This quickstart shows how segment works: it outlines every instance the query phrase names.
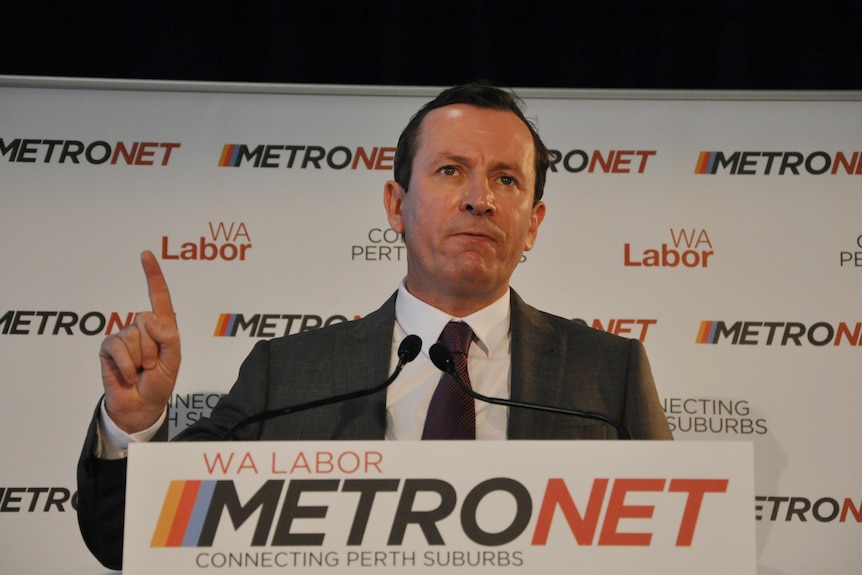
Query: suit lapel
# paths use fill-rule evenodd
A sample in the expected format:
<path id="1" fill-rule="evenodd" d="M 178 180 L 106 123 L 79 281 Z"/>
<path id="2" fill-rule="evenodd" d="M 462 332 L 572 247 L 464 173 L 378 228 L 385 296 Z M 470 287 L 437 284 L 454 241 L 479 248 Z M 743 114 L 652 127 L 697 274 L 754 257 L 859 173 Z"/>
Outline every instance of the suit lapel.
<path id="1" fill-rule="evenodd" d="M 564 380 L 566 361 L 565 352 L 567 348 L 566 333 L 556 329 L 534 308 L 527 304 L 512 290 L 511 335 L 512 339 L 511 372 L 511 396 L 513 400 L 553 406 L 561 405 L 563 400 L 560 382 Z M 553 437 L 554 423 L 557 417 L 552 414 L 521 408 L 509 408 L 508 439 L 541 439 Z"/>
<path id="2" fill-rule="evenodd" d="M 356 320 L 352 330 L 348 330 L 334 341 L 333 365 L 334 393 L 340 394 L 377 385 L 388 377 L 395 312 L 395 295 L 393 294 L 380 308 L 362 319 Z M 386 414 L 385 391 L 373 395 L 337 404 L 335 436 L 356 439 L 383 439 L 385 435 Z"/>

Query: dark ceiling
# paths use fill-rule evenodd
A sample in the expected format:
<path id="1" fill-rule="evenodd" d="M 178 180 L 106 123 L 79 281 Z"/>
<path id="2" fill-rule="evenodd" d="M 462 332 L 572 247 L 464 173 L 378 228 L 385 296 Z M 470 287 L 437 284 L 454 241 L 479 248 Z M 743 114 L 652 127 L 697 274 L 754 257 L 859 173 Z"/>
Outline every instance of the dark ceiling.
<path id="1" fill-rule="evenodd" d="M 299 2 L 290 0 L 261 2 L 124 2 L 119 0 L 109 3 L 17 3 L 3 8 L 0 26 L 0 74 L 248 82 L 398 85 L 445 85 L 482 78 L 517 87 L 629 89 L 862 90 L 862 2 L 781 3 L 769 1 L 681 2 L 405 1 Z"/>

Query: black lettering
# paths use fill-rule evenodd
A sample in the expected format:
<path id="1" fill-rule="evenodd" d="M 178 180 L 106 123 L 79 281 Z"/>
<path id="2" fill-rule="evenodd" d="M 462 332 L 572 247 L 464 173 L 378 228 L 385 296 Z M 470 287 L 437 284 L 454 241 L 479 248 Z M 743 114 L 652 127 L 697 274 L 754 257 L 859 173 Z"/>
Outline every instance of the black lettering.
<path id="1" fill-rule="evenodd" d="M 337 146 L 330 150 L 326 157 L 326 161 L 328 166 L 333 169 L 343 169 L 351 163 L 352 159 L 352 151 L 343 146 Z M 345 160 L 339 163 L 334 160 L 335 154 L 342 154 L 345 156 Z"/>
<path id="2" fill-rule="evenodd" d="M 788 169 L 795 175 L 799 175 L 799 167 L 804 161 L 802 154 L 795 152 L 786 152 L 783 156 L 779 174 L 783 176 Z"/>
<path id="3" fill-rule="evenodd" d="M 266 331 L 269 330 L 274 330 L 276 326 L 274 320 L 279 319 L 279 315 L 269 314 L 264 314 L 261 318 L 262 320 L 256 334 L 257 337 L 264 337 L 271 338 L 276 336 L 275 331 Z"/>
<path id="4" fill-rule="evenodd" d="M 72 329 L 78 322 L 78 315 L 73 312 L 64 312 L 62 311 L 58 313 L 58 317 L 52 333 L 54 335 L 58 335 L 61 330 L 65 330 L 67 335 L 72 335 Z"/>
<path id="5" fill-rule="evenodd" d="M 306 148 L 301 167 L 303 169 L 307 168 L 309 164 L 313 164 L 316 169 L 321 169 L 320 162 L 325 156 L 325 148 L 318 146 L 308 146 Z"/>
<path id="6" fill-rule="evenodd" d="M 243 160 L 253 160 L 253 164 L 255 167 L 259 167 L 265 148 L 263 145 L 259 145 L 250 151 L 247 145 L 241 144 L 238 150 L 235 166 L 239 167 Z"/>
<path id="7" fill-rule="evenodd" d="M 737 344 L 738 343 L 742 326 L 742 322 L 736 322 L 728 328 L 723 321 L 716 322 L 715 331 L 714 342 L 718 342 L 719 338 L 722 337 L 732 336 L 732 343 Z"/>
<path id="8" fill-rule="evenodd" d="M 564 158 L 564 167 L 568 172 L 577 173 L 581 172 L 589 165 L 589 156 L 583 150 L 571 150 Z M 574 156 L 580 157 L 581 161 L 580 165 L 576 167 L 572 165 L 571 161 Z"/>
<path id="9" fill-rule="evenodd" d="M 86 158 L 89 163 L 98 165 L 106 162 L 111 157 L 112 151 L 109 143 L 102 141 L 96 141 L 87 146 L 85 153 Z M 94 156 L 94 150 L 97 148 L 103 148 L 103 157 L 98 157 Z"/>
<path id="10" fill-rule="evenodd" d="M 561 161 L 562 155 L 560 151 L 556 150 L 549 150 L 549 167 L 552 173 L 557 173 L 556 165 Z"/>
<path id="11" fill-rule="evenodd" d="M 840 505 L 835 499 L 826 497 L 828 498 L 822 498 L 816 501 L 812 509 L 814 518 L 820 522 L 829 522 L 834 520 L 838 515 L 840 511 Z M 824 504 L 831 506 L 831 512 L 825 515 L 822 512 L 822 508 Z"/>
<path id="12" fill-rule="evenodd" d="M 793 340 L 797 346 L 801 346 L 802 344 L 800 340 L 806 331 L 804 324 L 792 322 L 786 324 L 781 346 L 786 346 L 788 341 Z"/>
<path id="13" fill-rule="evenodd" d="M 64 142 L 62 151 L 58 163 L 65 163 L 66 159 L 71 159 L 73 163 L 78 164 L 80 163 L 78 157 L 84 150 L 84 144 L 79 141 L 70 140 Z"/>
<path id="14" fill-rule="evenodd" d="M 274 518 L 279 498 L 284 484 L 284 480 L 268 480 L 251 498 L 245 506 L 240 503 L 233 481 L 227 480 L 221 480 L 216 482 L 210 505 L 205 518 L 197 546 L 212 547 L 223 510 L 227 509 L 231 522 L 235 529 L 240 527 L 259 507 L 261 511 L 252 538 L 251 546 L 264 546 Z"/>
<path id="15" fill-rule="evenodd" d="M 328 508 L 324 506 L 300 506 L 299 501 L 301 494 L 306 491 L 315 492 L 328 492 L 337 491 L 340 481 L 336 479 L 330 480 L 296 480 L 290 481 L 281 513 L 273 536 L 272 545 L 299 546 L 318 546 L 323 544 L 325 533 L 291 533 L 290 530 L 294 519 L 301 518 L 325 518 Z"/>
<path id="16" fill-rule="evenodd" d="M 442 480 L 436 479 L 406 479 L 404 485 L 392 525 L 387 545 L 402 545 L 408 524 L 417 524 L 422 531 L 429 545 L 445 545 L 444 541 L 436 525 L 437 522 L 449 516 L 455 508 L 456 502 L 456 494 L 452 485 Z M 416 496 L 421 491 L 427 491 L 437 493 L 440 497 L 440 503 L 437 508 L 425 511 L 414 511 L 413 506 Z"/>
<path id="17" fill-rule="evenodd" d="M 102 333 L 106 325 L 107 321 L 104 315 L 98 312 L 90 312 L 81 317 L 79 324 L 79 327 L 82 333 L 86 335 L 96 335 Z M 87 327 L 88 320 L 92 318 L 96 318 L 96 327 Z"/>
<path id="18" fill-rule="evenodd" d="M 820 151 L 811 153 L 806 159 L 805 166 L 807 172 L 814 175 L 820 175 L 830 170 L 832 160 L 826 152 Z M 813 164 L 815 158 L 821 158 L 823 163 L 822 168 L 815 168 Z"/>
<path id="19" fill-rule="evenodd" d="M 360 497 L 351 527 L 347 542 L 348 546 L 361 545 L 364 537 L 374 500 L 378 492 L 396 492 L 401 481 L 397 479 L 346 479 L 342 488 L 342 492 L 360 492 Z"/>
<path id="20" fill-rule="evenodd" d="M 30 320 L 25 317 L 35 315 L 35 311 L 18 311 L 15 315 L 11 331 L 11 335 L 27 335 L 29 331 Z"/>
<path id="21" fill-rule="evenodd" d="M 242 314 L 235 314 L 235 320 L 231 329 L 230 336 L 236 336 L 239 329 L 245 330 L 250 328 L 250 335 L 254 335 L 258 331 L 258 327 L 260 320 L 260 314 L 255 314 L 247 321 Z"/>
<path id="22" fill-rule="evenodd" d="M 64 488 L 51 488 L 44 508 L 44 512 L 48 512 L 52 506 L 56 506 L 58 511 L 62 512 L 66 511 L 62 505 L 70 499 L 70 493 L 68 489 Z"/>
<path id="23" fill-rule="evenodd" d="M 801 521 L 806 522 L 807 520 L 805 513 L 809 511 L 812 506 L 809 499 L 801 497 L 791 497 L 786 516 L 786 521 L 791 521 L 793 515 L 797 515 Z"/>
<path id="24" fill-rule="evenodd" d="M 482 482 L 472 489 L 465 498 L 461 510 L 461 522 L 464 532 L 471 540 L 480 545 L 491 546 L 503 545 L 514 541 L 526 528 L 530 520 L 532 512 L 532 501 L 528 490 L 516 480 L 508 478 L 494 478 Z M 485 496 L 495 491 L 504 491 L 512 495 L 516 504 L 516 513 L 510 525 L 498 532 L 492 533 L 482 530 L 477 521 L 477 512 L 479 504 Z"/>
<path id="25" fill-rule="evenodd" d="M 718 172 L 719 167 L 727 168 L 729 165 L 731 174 L 736 174 L 740 158 L 740 152 L 734 152 L 729 157 L 725 157 L 721 151 L 715 153 L 713 170 L 713 174 Z"/>
<path id="26" fill-rule="evenodd" d="M 279 154 L 276 152 L 284 148 L 283 146 L 271 145 L 266 145 L 260 167 L 267 168 L 278 168 Z"/>
<path id="27" fill-rule="evenodd" d="M 33 494 L 28 511 L 30 512 L 34 512 L 40 496 L 43 493 L 47 493 L 50 489 L 46 487 L 32 487 L 27 489 L 27 492 Z M 46 505 L 45 511 L 48 511 L 48 506 Z M 63 511 L 62 507 L 60 510 Z"/>
<path id="28" fill-rule="evenodd" d="M 0 138 L 0 155 L 4 156 L 9 155 L 9 161 L 15 162 L 16 160 L 21 141 L 18 137 L 7 144 L 6 144 L 2 138 Z"/>
<path id="29" fill-rule="evenodd" d="M 286 166 L 288 168 L 292 168 L 296 157 L 297 152 L 304 149 L 304 146 L 292 145 L 287 145 L 283 147 L 289 154 Z"/>
<path id="30" fill-rule="evenodd" d="M 818 322 L 811 326 L 808 331 L 807 336 L 809 343 L 816 346 L 824 346 L 831 342 L 834 336 L 834 329 L 830 324 L 823 322 Z M 815 331 L 819 329 L 825 329 L 825 338 L 819 339 L 815 339 Z"/>
<path id="31" fill-rule="evenodd" d="M 0 512 L 19 512 L 21 508 L 13 505 L 21 502 L 22 498 L 16 495 L 19 493 L 25 493 L 27 488 L 17 488 L 12 487 L 6 488 L 6 492 L 0 505 Z"/>
<path id="32" fill-rule="evenodd" d="M 27 139 L 23 139 L 16 158 L 16 162 L 35 163 L 36 159 L 35 155 L 37 154 L 38 150 L 35 146 L 39 144 L 41 140 Z M 28 153 L 32 155 L 32 157 L 27 157 Z"/>

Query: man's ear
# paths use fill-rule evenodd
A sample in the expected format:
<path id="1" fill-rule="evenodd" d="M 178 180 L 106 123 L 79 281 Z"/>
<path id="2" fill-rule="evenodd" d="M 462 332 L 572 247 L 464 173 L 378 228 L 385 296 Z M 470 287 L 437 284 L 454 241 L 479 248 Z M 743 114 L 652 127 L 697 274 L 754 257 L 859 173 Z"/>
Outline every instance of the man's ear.
<path id="1" fill-rule="evenodd" d="M 403 202 L 406 191 L 403 187 L 394 180 L 390 180 L 385 184 L 384 191 L 384 206 L 386 210 L 390 227 L 399 234 L 404 234 Z"/>
<path id="2" fill-rule="evenodd" d="M 523 251 L 530 251 L 535 245 L 539 228 L 545 216 L 546 208 L 544 202 L 540 201 L 533 206 L 531 216 L 531 222 L 527 237 L 527 241 Z"/>

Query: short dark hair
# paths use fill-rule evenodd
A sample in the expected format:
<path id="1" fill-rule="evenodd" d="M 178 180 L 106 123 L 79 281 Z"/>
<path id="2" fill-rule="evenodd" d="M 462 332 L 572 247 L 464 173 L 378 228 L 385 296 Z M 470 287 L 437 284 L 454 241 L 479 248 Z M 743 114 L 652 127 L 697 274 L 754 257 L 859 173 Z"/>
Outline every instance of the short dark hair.
<path id="1" fill-rule="evenodd" d="M 481 108 L 512 112 L 527 126 L 533 139 L 535 155 L 535 173 L 534 204 L 542 198 L 550 156 L 535 127 L 525 116 L 522 110 L 523 101 L 512 92 L 485 81 L 478 81 L 472 83 L 454 86 L 443 91 L 435 98 L 426 104 L 412 117 L 399 137 L 394 159 L 394 180 L 408 191 L 418 139 L 425 116 L 432 110 L 455 104 L 463 104 Z"/>

